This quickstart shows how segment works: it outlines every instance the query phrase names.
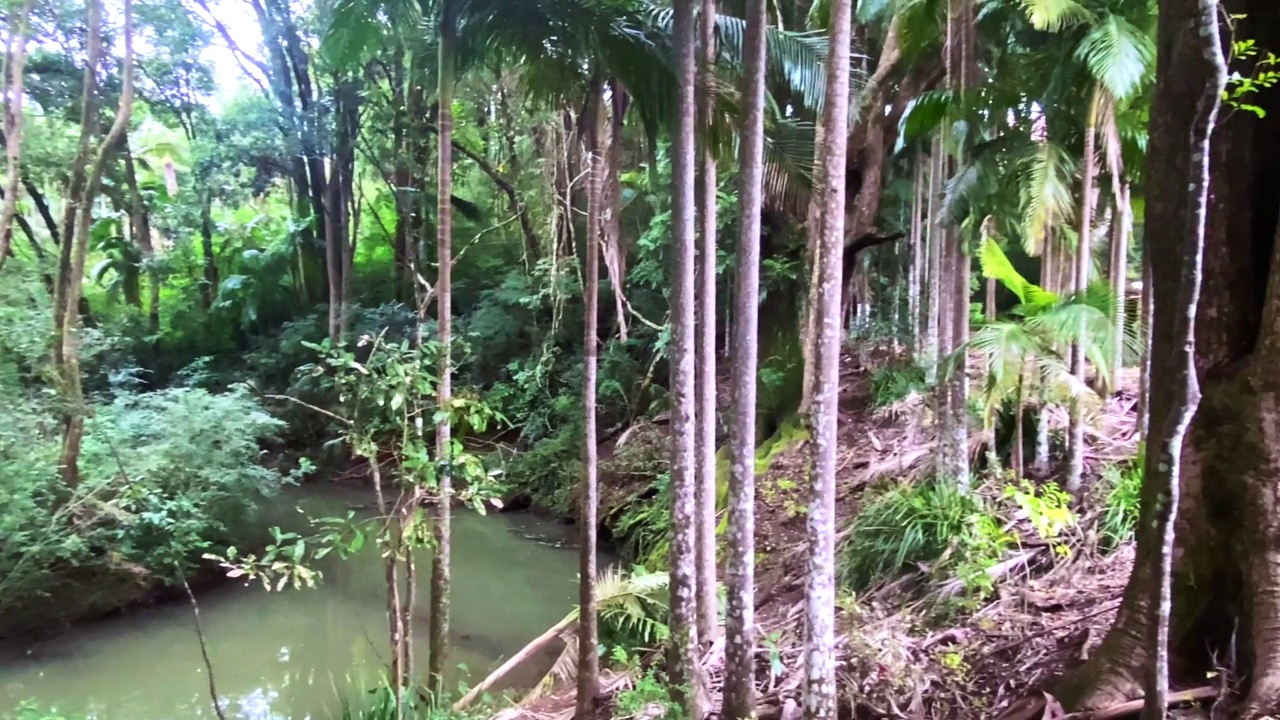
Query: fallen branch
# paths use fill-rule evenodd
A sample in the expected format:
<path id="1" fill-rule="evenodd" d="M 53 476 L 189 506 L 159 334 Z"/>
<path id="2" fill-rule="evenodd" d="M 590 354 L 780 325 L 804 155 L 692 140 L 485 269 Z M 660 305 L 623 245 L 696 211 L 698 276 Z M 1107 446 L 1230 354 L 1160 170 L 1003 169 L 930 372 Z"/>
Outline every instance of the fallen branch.
<path id="1" fill-rule="evenodd" d="M 1073 713 L 1062 716 L 1059 720 L 1113 720 L 1131 715 L 1142 710 L 1144 703 L 1143 697 L 1099 710 Z M 1214 698 L 1218 695 L 1218 688 L 1211 686 L 1206 686 L 1172 693 L 1168 696 L 1168 707 L 1199 700 Z"/>
<path id="2" fill-rule="evenodd" d="M 499 667 L 491 673 L 480 683 L 452 705 L 453 711 L 457 712 L 465 709 L 486 691 L 500 681 L 513 670 L 525 661 L 536 654 L 557 639 L 577 621 L 576 613 L 564 619 L 533 640 Z"/>

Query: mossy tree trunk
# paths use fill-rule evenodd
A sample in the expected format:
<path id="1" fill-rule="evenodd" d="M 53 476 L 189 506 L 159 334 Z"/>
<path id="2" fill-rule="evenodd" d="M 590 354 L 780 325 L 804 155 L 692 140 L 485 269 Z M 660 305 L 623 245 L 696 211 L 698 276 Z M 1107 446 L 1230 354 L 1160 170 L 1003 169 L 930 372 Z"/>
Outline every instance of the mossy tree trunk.
<path id="1" fill-rule="evenodd" d="M 1270 93 L 1263 101 L 1266 118 L 1236 112 L 1218 124 L 1213 135 L 1206 248 L 1196 330 L 1195 363 L 1203 397 L 1182 449 L 1171 602 L 1170 667 L 1174 680 L 1201 681 L 1216 657 L 1224 661 L 1234 646 L 1238 671 L 1248 682 L 1248 698 L 1238 716 L 1250 718 L 1280 711 L 1280 243 L 1276 242 L 1280 184 L 1272 171 L 1280 161 L 1280 97 Z M 1195 32 L 1186 31 L 1196 18 L 1197 1 L 1164 2 L 1159 33 L 1159 65 L 1150 149 L 1152 168 L 1148 182 L 1147 247 L 1156 260 L 1152 267 L 1155 314 L 1153 325 L 1152 386 L 1160 387 L 1178 353 L 1161 351 L 1174 345 L 1171 295 L 1179 268 L 1162 261 L 1162 242 L 1174 242 L 1175 222 L 1189 210 L 1185 198 L 1192 167 L 1186 145 L 1206 64 Z M 1143 669 L 1153 660 L 1148 643 L 1153 605 L 1159 601 L 1161 537 L 1151 529 L 1161 499 L 1157 482 L 1144 484 L 1136 562 L 1113 628 L 1090 661 L 1066 677 L 1058 696 L 1075 708 L 1097 708 L 1140 695 Z M 1246 14 L 1235 32 L 1266 47 L 1280 47 L 1280 7 L 1268 0 L 1238 0 L 1228 3 L 1228 12 Z M 1175 400 L 1170 393 L 1151 393 L 1150 406 L 1153 434 Z"/>

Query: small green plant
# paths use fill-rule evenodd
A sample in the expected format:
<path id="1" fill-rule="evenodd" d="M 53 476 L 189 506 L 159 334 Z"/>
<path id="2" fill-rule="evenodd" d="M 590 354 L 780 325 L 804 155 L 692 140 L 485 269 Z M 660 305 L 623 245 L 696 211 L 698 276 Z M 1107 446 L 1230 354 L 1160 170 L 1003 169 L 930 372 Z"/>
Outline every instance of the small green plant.
<path id="1" fill-rule="evenodd" d="M 1069 528 L 1075 526 L 1078 518 L 1070 508 L 1071 497 L 1054 483 L 1048 483 L 1037 488 L 1024 479 L 1020 484 L 1005 486 L 1004 497 L 1014 502 L 1032 525 L 1039 537 L 1044 540 L 1056 540 Z M 1070 549 L 1063 543 L 1055 543 L 1053 547 L 1055 552 L 1062 554 L 1070 554 Z"/>
<path id="2" fill-rule="evenodd" d="M 1139 518 L 1143 472 L 1143 459 L 1141 451 L 1138 457 L 1126 464 L 1109 466 L 1104 469 L 1102 475 L 1102 485 L 1107 488 L 1101 517 L 1098 525 L 1100 540 L 1105 550 L 1112 551 L 1133 537 Z"/>
<path id="3" fill-rule="evenodd" d="M 913 364 L 895 364 L 880 368 L 873 374 L 871 382 L 873 406 L 878 407 L 886 407 L 907 397 L 912 393 L 924 390 L 927 386 L 924 368 Z"/>
<path id="4" fill-rule="evenodd" d="M 669 686 L 664 675 L 656 669 L 652 669 L 637 676 L 630 688 L 618 694 L 614 711 L 614 717 L 623 718 L 630 718 L 642 716 L 657 716 L 677 720 L 682 717 L 681 708 L 671 700 Z"/>
<path id="5" fill-rule="evenodd" d="M 1242 110 L 1263 118 L 1267 114 L 1264 109 L 1251 101 L 1251 97 L 1280 83 L 1280 57 L 1269 51 L 1265 51 L 1252 39 L 1236 39 L 1235 34 L 1237 24 L 1247 16 L 1243 14 L 1233 14 L 1228 16 L 1227 24 L 1231 35 L 1228 62 L 1245 61 L 1252 61 L 1253 67 L 1247 75 L 1237 71 L 1231 72 L 1227 79 L 1227 83 L 1222 95 L 1223 102 L 1234 110 Z"/>
<path id="6" fill-rule="evenodd" d="M 874 497 L 860 513 L 843 550 L 841 572 L 843 583 L 854 590 L 861 590 L 913 570 L 937 571 L 936 563 L 955 567 L 978 566 L 999 555 L 1008 542 L 976 493 L 962 491 L 956 484 L 941 479 L 915 484 L 898 484 Z"/>

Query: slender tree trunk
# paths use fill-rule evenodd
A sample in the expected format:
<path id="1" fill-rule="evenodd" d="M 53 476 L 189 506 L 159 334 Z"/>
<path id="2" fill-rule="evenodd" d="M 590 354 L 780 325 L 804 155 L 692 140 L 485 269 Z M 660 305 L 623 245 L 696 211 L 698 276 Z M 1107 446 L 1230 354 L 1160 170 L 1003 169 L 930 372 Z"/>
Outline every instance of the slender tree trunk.
<path id="1" fill-rule="evenodd" d="M 1019 368 L 1019 374 L 1015 405 L 1014 431 L 1013 444 L 1011 455 L 1011 463 L 1015 481 L 1020 481 L 1025 475 L 1024 447 L 1025 443 L 1024 417 L 1025 407 L 1025 390 L 1027 369 L 1024 362 L 1024 366 Z"/>
<path id="2" fill-rule="evenodd" d="M 806 214 L 805 228 L 807 237 L 806 252 L 806 266 L 807 292 L 803 307 L 802 354 L 802 391 L 798 414 L 806 418 L 811 412 L 816 381 L 816 363 L 817 311 L 819 291 L 818 268 L 820 264 L 820 249 L 818 241 L 822 234 L 824 199 L 819 191 L 825 184 L 825 165 L 823 155 L 826 146 L 825 113 L 819 115 L 815 131 L 814 177 Z"/>
<path id="3" fill-rule="evenodd" d="M 839 371 L 842 334 L 840 325 L 845 213 L 845 187 L 848 135 L 849 82 L 852 4 L 850 0 L 833 0 L 831 7 L 830 49 L 827 60 L 826 102 L 823 111 L 826 132 L 823 155 L 823 184 L 817 189 L 823 199 L 821 233 L 818 239 L 818 302 L 815 312 L 817 332 L 813 413 L 813 451 L 807 532 L 808 550 L 808 570 L 806 580 L 806 630 L 804 704 L 804 720 L 834 720 L 837 713 L 835 650 L 835 491 L 839 390 Z"/>
<path id="4" fill-rule="evenodd" d="M 935 140 L 930 154 L 926 204 L 925 239 L 928 249 L 926 329 L 924 363 L 927 381 L 932 384 L 937 381 L 938 360 L 941 350 L 940 335 L 942 311 L 941 283 L 942 271 L 942 243 L 936 216 L 938 198 L 940 193 L 942 156 L 940 143 Z"/>
<path id="5" fill-rule="evenodd" d="M 84 400 L 76 339 L 82 287 L 88 251 L 88 242 L 94 202 L 99 191 L 107 157 L 123 136 L 131 114 L 134 94 L 133 15 L 132 0 L 124 0 L 123 55 L 122 68 L 123 78 L 118 108 L 112 126 L 97 149 L 85 181 L 83 197 L 75 208 L 75 246 L 70 268 L 70 283 L 64 299 L 62 350 L 65 388 L 64 396 L 69 408 L 65 421 L 61 463 L 64 481 L 71 488 L 79 483 L 78 461 L 84 428 Z M 90 30 L 91 35 L 99 33 L 101 21 L 96 1 L 89 4 L 90 24 L 99 28 Z M 94 62 L 87 65 L 87 73 L 93 73 Z"/>
<path id="6" fill-rule="evenodd" d="M 1111 359 L 1111 373 L 1110 386 L 1112 391 L 1119 390 L 1123 366 L 1126 331 L 1126 297 L 1128 262 L 1128 245 L 1132 222 L 1132 214 L 1129 197 L 1130 191 L 1128 184 L 1117 183 L 1120 187 L 1119 195 L 1116 199 L 1116 210 L 1113 216 L 1113 228 L 1110 258 L 1111 292 L 1114 304 L 1113 311 L 1113 331 L 1115 339 L 1114 353 Z"/>
<path id="7" fill-rule="evenodd" d="M 1094 206 L 1094 183 L 1097 170 L 1096 156 L 1096 124 L 1103 96 L 1099 85 L 1094 90 L 1085 131 L 1080 220 L 1080 225 L 1075 258 L 1075 269 L 1072 287 L 1075 292 L 1082 293 L 1087 289 L 1093 231 L 1092 219 Z M 1073 495 L 1079 492 L 1083 479 L 1085 447 L 1083 409 L 1079 397 L 1073 397 L 1069 405 L 1070 417 L 1068 455 L 1068 466 L 1065 489 Z M 1071 348 L 1071 367 L 1078 381 L 1083 384 L 1087 371 L 1083 342 L 1074 342 Z"/>
<path id="8" fill-rule="evenodd" d="M 696 445 L 697 569 L 697 620 L 699 641 L 705 645 L 714 640 L 717 629 L 716 533 L 716 449 L 715 444 L 717 417 L 716 379 L 716 296 L 717 166 L 711 142 L 714 103 L 713 82 L 716 33 L 715 29 L 716 11 L 715 0 L 701 0 L 700 26 L 701 38 L 699 115 L 701 135 L 701 186 L 699 192 L 700 217 L 697 277 L 696 382 L 697 402 L 695 416 L 697 431 Z"/>
<path id="9" fill-rule="evenodd" d="M 150 215 L 139 189 L 134 159 L 126 136 L 122 143 L 125 163 L 125 174 L 130 196 L 130 223 L 134 240 L 139 249 L 147 269 L 149 286 L 148 331 L 154 336 L 160 332 L 160 312 L 161 278 L 156 261 L 150 222 Z"/>
<path id="10" fill-rule="evenodd" d="M 696 107 L 695 95 L 697 78 L 695 0 L 677 0 L 674 4 L 674 42 L 677 90 L 672 146 L 672 274 L 670 379 L 672 416 L 670 469 L 672 486 L 670 600 L 671 661 L 669 667 L 672 697 L 690 720 L 701 720 L 707 709 L 703 706 L 696 659 L 697 649 L 696 475 L 695 370 L 695 241 Z"/>
<path id="11" fill-rule="evenodd" d="M 438 80 L 439 126 L 437 209 L 437 242 L 438 276 L 436 288 L 439 355 L 438 406 L 443 412 L 436 426 L 437 456 L 441 469 L 438 475 L 438 496 L 434 521 L 435 553 L 431 574 L 430 649 L 429 677 L 432 690 L 443 692 L 443 677 L 448 664 L 448 643 L 450 616 L 451 568 L 451 419 L 448 414 L 452 398 L 451 326 L 452 322 L 452 177 L 453 103 L 455 78 L 456 14 L 455 0 L 444 0 L 441 10 Z"/>
<path id="12" fill-rule="evenodd" d="M 10 252 L 12 233 L 12 223 L 15 216 L 21 180 L 21 146 L 23 127 L 24 70 L 28 37 L 29 17 L 35 0 L 22 0 L 15 17 L 11 15 L 8 42 L 10 47 L 6 60 L 8 75 L 4 107 L 5 143 L 7 166 L 7 186 L 4 192 L 3 208 L 0 212 L 0 268 L 2 268 Z"/>
<path id="13" fill-rule="evenodd" d="M 330 340 L 337 345 L 341 339 L 342 295 L 342 259 L 344 254 L 342 246 L 344 242 L 342 223 L 339 216 L 342 210 L 341 188 L 339 162 L 335 156 L 330 156 L 331 173 L 327 187 L 325 206 L 327 214 L 324 236 L 328 293 L 328 332 Z"/>
<path id="14" fill-rule="evenodd" d="M 1210 142 L 1227 77 L 1218 24 L 1218 3 L 1214 0 L 1196 0 L 1192 5 L 1204 68 L 1201 92 L 1190 130 L 1188 183 L 1185 198 L 1169 198 L 1178 205 L 1177 216 L 1168 218 L 1175 235 L 1167 241 L 1171 256 L 1177 258 L 1177 276 L 1167 279 L 1172 303 L 1168 330 L 1173 346 L 1161 350 L 1177 357 L 1162 359 L 1160 370 L 1170 370 L 1161 380 L 1161 388 L 1167 388 L 1169 396 L 1158 421 L 1157 451 L 1145 454 L 1144 482 L 1154 485 L 1157 494 L 1152 532 L 1158 543 L 1159 586 L 1158 601 L 1149 607 L 1146 644 L 1152 658 L 1146 680 L 1142 720 L 1162 720 L 1166 715 L 1169 691 L 1169 648 L 1175 525 L 1181 490 L 1180 479 L 1183 439 L 1201 398 L 1195 362 L 1195 324 L 1201 283 L 1204 244 L 1208 206 Z M 1269 317 L 1274 327 L 1280 317 Z"/>
<path id="15" fill-rule="evenodd" d="M 737 251 L 735 339 L 731 367 L 733 395 L 732 429 L 729 442 L 730 476 L 728 503 L 727 602 L 723 717 L 729 720 L 755 720 L 755 705 L 754 540 L 756 390 L 758 359 L 759 276 L 761 217 L 763 195 L 764 103 L 767 23 L 766 0 L 749 0 L 747 8 L 742 91 L 744 110 L 739 160 L 739 240 Z"/>
<path id="16" fill-rule="evenodd" d="M 925 340 L 923 336 L 921 309 L 922 281 L 928 275 L 925 265 L 926 249 L 923 236 L 924 223 L 921 217 L 924 205 L 925 156 L 917 155 L 913 161 L 913 184 L 910 226 L 910 237 L 911 249 L 908 286 L 908 329 L 911 339 L 911 350 L 913 361 L 919 364 L 924 354 Z"/>
<path id="17" fill-rule="evenodd" d="M 629 98 L 621 84 L 615 81 L 611 83 L 610 92 L 612 111 L 610 126 L 609 145 L 607 152 L 604 195 L 606 202 L 605 211 L 607 218 L 603 235 L 603 257 L 608 274 L 614 299 L 615 320 L 621 341 L 626 341 L 628 333 L 625 293 L 625 285 L 627 265 L 627 248 L 624 242 L 621 230 L 622 199 L 621 172 L 625 114 L 629 105 Z"/>
<path id="18" fill-rule="evenodd" d="M 576 719 L 590 720 L 596 716 L 599 678 L 598 633 L 597 625 L 598 605 L 596 582 L 597 509 L 598 503 L 596 401 L 598 341 L 599 250 L 602 225 L 602 177 L 604 170 L 599 148 L 602 107 L 602 88 L 598 80 L 592 82 L 584 120 L 588 168 L 587 187 L 587 229 L 585 242 L 584 297 L 585 310 L 583 403 L 584 407 L 584 425 L 583 476 L 579 523 L 580 537 L 578 658 Z"/>

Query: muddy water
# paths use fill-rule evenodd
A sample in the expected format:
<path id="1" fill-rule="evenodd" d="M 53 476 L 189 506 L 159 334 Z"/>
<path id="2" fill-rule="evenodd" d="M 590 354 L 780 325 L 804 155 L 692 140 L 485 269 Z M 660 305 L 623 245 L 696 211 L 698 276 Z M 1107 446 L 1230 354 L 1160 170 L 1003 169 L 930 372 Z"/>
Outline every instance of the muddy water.
<path id="1" fill-rule="evenodd" d="M 370 687 L 386 665 L 386 624 L 381 562 L 371 542 L 359 555 L 344 561 L 329 557 L 319 564 L 325 580 L 317 589 L 266 593 L 261 586 L 225 585 L 197 596 L 219 696 L 229 719 L 329 718 L 340 708 L 339 694 L 358 693 L 359 686 Z M 31 699 L 66 714 L 106 720 L 179 720 L 214 717 L 189 605 L 178 603 L 147 608 L 77 627 L 54 640 L 33 645 L 0 649 L 0 718 L 23 699 Z M 454 679 L 469 678 L 472 683 L 562 618 L 575 604 L 577 557 L 568 544 L 569 528 L 528 516 L 482 516 L 458 512 L 454 522 L 452 617 Z M 284 525 L 305 526 L 307 514 L 345 514 L 348 508 L 368 508 L 369 497 L 345 491 L 312 489 L 282 504 L 294 518 Z M 418 666 L 425 669 L 429 566 L 425 556 L 419 566 Z M 530 668 L 521 679 L 529 683 L 538 669 Z"/>

